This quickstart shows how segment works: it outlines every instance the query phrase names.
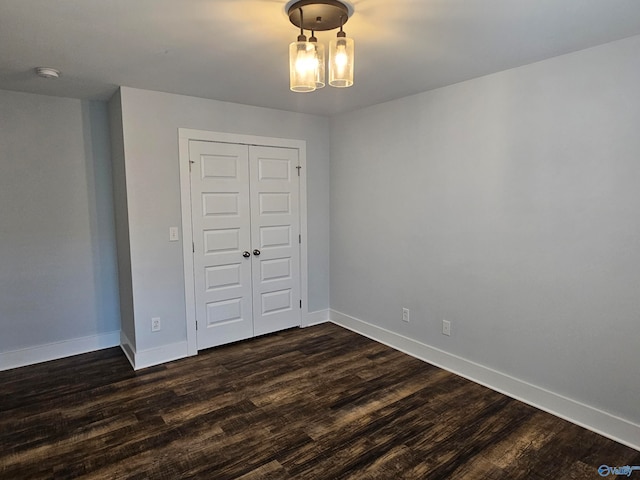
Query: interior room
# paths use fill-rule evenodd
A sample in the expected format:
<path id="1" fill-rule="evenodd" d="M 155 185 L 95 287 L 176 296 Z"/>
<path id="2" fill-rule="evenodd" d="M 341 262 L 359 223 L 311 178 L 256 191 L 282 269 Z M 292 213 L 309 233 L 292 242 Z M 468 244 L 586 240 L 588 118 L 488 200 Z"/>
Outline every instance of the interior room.
<path id="1" fill-rule="evenodd" d="M 635 0 L 414 1 L 343 0 L 109 0 L 0 0 L 0 440 L 0 478 L 598 478 L 640 471 L 640 214 L 640 95 L 640 4 Z"/>

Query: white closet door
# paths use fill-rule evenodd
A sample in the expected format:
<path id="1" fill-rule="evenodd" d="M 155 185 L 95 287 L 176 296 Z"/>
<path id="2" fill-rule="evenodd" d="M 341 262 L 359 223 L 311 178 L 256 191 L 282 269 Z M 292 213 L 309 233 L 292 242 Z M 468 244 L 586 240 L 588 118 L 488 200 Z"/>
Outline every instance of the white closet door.
<path id="1" fill-rule="evenodd" d="M 252 337 L 253 331 L 251 269 L 252 255 L 245 253 L 251 251 L 251 227 L 248 149 L 246 145 L 242 145 L 197 141 L 189 141 L 189 151 L 191 166 L 191 201 L 194 250 L 194 275 L 198 350 Z"/>
<path id="2" fill-rule="evenodd" d="M 299 236 L 300 232 L 299 201 L 298 150 L 286 148 L 251 146 L 249 150 L 251 180 L 251 216 L 253 300 L 254 335 L 260 335 L 299 325 L 301 321 L 300 298 L 300 253 Z"/>

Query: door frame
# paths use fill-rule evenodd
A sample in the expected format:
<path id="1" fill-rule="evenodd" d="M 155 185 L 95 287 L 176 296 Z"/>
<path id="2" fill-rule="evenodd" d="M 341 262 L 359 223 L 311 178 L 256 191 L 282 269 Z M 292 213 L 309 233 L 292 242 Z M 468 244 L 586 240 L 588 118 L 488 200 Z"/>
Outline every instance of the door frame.
<path id="1" fill-rule="evenodd" d="M 301 236 L 300 249 L 300 290 L 302 302 L 301 317 L 301 327 L 308 326 L 311 322 L 309 318 L 308 303 L 307 213 L 306 152 L 306 141 L 300 140 L 218 132 L 184 128 L 178 128 L 179 142 L 179 163 L 181 206 L 182 242 L 184 269 L 185 310 L 187 344 L 189 356 L 197 355 L 197 337 L 194 268 L 192 247 L 193 237 L 191 217 L 191 188 L 189 162 L 189 144 L 191 140 L 247 145 L 279 147 L 298 149 L 300 170 L 299 191 L 300 232 Z"/>

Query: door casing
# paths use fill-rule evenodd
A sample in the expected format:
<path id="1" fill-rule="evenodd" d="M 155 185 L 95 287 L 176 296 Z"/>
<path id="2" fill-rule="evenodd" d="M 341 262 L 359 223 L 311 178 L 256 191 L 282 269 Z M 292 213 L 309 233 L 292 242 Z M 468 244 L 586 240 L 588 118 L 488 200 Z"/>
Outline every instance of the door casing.
<path id="1" fill-rule="evenodd" d="M 186 308 L 185 312 L 188 355 L 197 355 L 196 306 L 195 299 L 194 268 L 192 247 L 193 237 L 191 217 L 191 188 L 189 168 L 189 141 L 194 140 L 236 144 L 293 148 L 298 150 L 300 169 L 300 190 L 299 203 L 301 240 L 300 247 L 300 291 L 302 300 L 301 319 L 301 326 L 307 326 L 309 322 L 308 297 L 307 223 L 306 149 L 306 142 L 302 140 L 286 139 L 200 130 L 179 128 L 179 160 L 182 232 L 182 243 L 184 270 L 185 304 Z"/>

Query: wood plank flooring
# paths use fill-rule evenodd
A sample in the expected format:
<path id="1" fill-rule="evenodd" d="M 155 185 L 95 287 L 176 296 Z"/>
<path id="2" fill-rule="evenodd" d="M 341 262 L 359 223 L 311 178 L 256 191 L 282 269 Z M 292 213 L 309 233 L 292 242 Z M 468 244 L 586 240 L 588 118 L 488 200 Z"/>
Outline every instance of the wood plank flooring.
<path id="1" fill-rule="evenodd" d="M 182 478 L 233 479 L 598 479 L 598 466 L 640 465 L 640 453 L 624 446 L 332 324 L 296 329 L 202 352 L 198 356 L 134 372 L 119 349 L 115 348 L 0 373 L 0 479 L 178 479 Z"/>

